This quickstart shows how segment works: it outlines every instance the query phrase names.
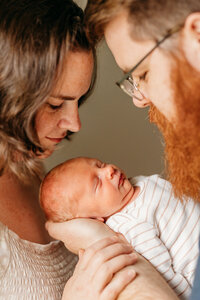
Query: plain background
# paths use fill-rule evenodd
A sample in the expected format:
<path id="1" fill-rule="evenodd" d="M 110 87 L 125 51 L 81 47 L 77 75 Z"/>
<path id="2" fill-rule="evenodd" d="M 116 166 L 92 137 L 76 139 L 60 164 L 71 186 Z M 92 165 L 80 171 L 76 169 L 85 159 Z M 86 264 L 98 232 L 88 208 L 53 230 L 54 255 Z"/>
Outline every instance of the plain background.
<path id="1" fill-rule="evenodd" d="M 163 148 L 160 135 L 155 125 L 149 123 L 148 118 L 148 108 L 142 109 L 137 108 L 132 104 L 132 99 L 124 94 L 114 83 L 123 76 L 122 71 L 118 68 L 109 50 L 104 42 L 98 48 L 97 52 L 98 60 L 98 69 L 96 86 L 93 93 L 80 109 L 80 116 L 82 124 L 81 131 L 73 135 L 70 142 L 65 140 L 59 145 L 59 149 L 54 152 L 45 162 L 45 167 L 47 171 L 56 165 L 70 158 L 80 156 L 95 157 L 105 162 L 113 163 L 122 168 L 126 173 L 130 177 L 137 175 L 149 175 L 157 173 L 162 174 L 164 169 L 163 156 Z M 75 1 L 84 9 L 86 1 L 84 0 Z"/>

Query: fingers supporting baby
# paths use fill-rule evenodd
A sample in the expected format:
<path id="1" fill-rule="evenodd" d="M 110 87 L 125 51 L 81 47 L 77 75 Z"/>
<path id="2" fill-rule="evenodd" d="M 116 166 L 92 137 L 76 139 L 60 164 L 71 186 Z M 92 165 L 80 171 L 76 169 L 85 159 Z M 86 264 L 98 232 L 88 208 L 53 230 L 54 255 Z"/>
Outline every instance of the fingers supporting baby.
<path id="1" fill-rule="evenodd" d="M 136 277 L 136 273 L 134 270 L 137 257 L 132 247 L 122 235 L 114 232 L 105 224 L 99 221 L 91 219 L 76 219 L 62 223 L 57 223 L 47 222 L 46 227 L 51 235 L 55 238 L 60 239 L 65 243 L 66 247 L 75 253 L 80 253 L 79 260 L 72 277 L 66 285 L 63 299 L 93 300 L 94 298 L 98 300 L 114 300 L 125 287 Z"/>
<path id="2" fill-rule="evenodd" d="M 105 270 L 113 270 L 113 274 L 125 266 L 136 262 L 137 258 L 136 254 L 134 254 L 132 246 L 127 243 L 122 242 L 120 238 L 116 236 L 112 236 L 114 237 L 109 237 L 99 241 L 94 244 L 87 249 L 82 256 L 80 260 L 82 269 L 87 268 L 90 263 L 92 269 L 99 268 L 97 269 L 105 268 Z M 94 268 L 93 263 L 95 266 Z M 106 276 L 106 274 L 103 275 Z"/>
<path id="3" fill-rule="evenodd" d="M 81 256 L 70 281 L 66 285 L 65 292 L 63 296 L 63 299 L 93 300 L 94 298 L 100 300 L 114 300 L 120 292 L 137 274 L 133 270 L 129 270 L 124 267 L 131 266 L 136 262 L 137 258 L 136 254 L 133 253 L 132 247 L 123 241 L 122 241 L 120 237 L 115 236 L 113 237 L 108 237 L 95 243 L 91 246 L 87 248 Z M 77 285 L 80 287 L 77 289 Z"/>
<path id="4" fill-rule="evenodd" d="M 132 269 L 128 268 L 125 268 L 115 274 L 112 279 L 107 285 L 104 289 L 102 293 L 102 298 L 105 299 L 117 299 L 117 298 L 119 295 L 124 289 L 136 276 L 136 272 Z"/>

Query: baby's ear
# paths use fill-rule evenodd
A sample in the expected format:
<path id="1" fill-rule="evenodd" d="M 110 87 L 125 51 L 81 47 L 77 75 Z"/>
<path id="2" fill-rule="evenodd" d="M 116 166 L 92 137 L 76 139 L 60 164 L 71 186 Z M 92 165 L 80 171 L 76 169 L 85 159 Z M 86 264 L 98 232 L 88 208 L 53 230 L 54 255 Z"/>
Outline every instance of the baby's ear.
<path id="1" fill-rule="evenodd" d="M 104 223 L 105 221 L 105 219 L 101 217 L 97 217 L 96 219 Z"/>

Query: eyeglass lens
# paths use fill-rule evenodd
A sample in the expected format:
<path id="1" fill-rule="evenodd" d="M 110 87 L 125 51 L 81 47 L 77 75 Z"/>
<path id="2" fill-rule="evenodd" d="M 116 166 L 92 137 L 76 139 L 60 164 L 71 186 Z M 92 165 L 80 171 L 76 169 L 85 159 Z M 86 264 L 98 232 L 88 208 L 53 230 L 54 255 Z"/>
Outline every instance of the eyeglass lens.
<path id="1" fill-rule="evenodd" d="M 121 85 L 122 90 L 131 97 L 135 97 L 138 100 L 142 100 L 143 98 L 143 96 L 139 90 L 136 85 L 133 81 L 133 79 L 129 77 L 128 79 L 124 80 L 124 81 Z"/>

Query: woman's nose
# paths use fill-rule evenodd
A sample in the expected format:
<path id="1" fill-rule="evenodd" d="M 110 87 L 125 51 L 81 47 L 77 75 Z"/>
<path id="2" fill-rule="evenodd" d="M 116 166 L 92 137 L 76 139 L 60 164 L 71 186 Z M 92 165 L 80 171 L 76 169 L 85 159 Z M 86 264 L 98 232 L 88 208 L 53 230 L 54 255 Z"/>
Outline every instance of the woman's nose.
<path id="1" fill-rule="evenodd" d="M 78 107 L 78 103 L 71 103 L 67 105 L 67 109 L 63 109 L 63 110 L 61 113 L 60 118 L 58 122 L 58 127 L 61 129 L 69 130 L 73 132 L 77 132 L 80 130 L 81 126 L 81 122 L 79 116 Z"/>

